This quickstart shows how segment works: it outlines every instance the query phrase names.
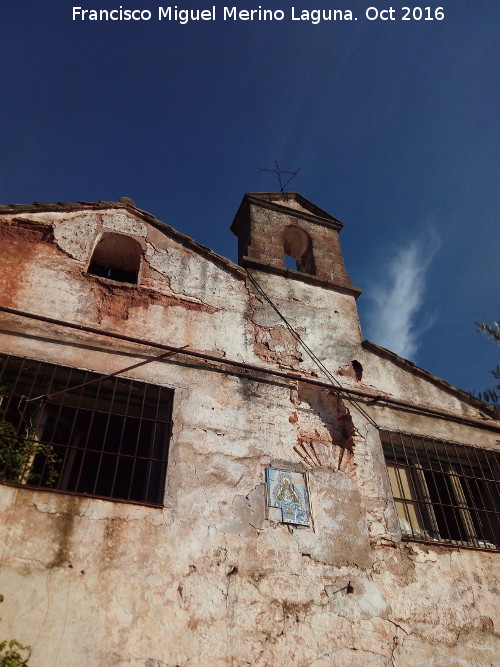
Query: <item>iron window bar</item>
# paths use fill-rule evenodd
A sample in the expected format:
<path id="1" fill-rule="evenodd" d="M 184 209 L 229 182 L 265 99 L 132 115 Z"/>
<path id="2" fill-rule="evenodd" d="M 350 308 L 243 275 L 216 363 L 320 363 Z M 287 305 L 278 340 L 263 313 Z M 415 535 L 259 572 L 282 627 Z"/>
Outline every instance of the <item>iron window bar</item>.
<path id="1" fill-rule="evenodd" d="M 163 387 L 113 375 L 101 375 L 88 371 L 6 355 L 0 355 L 0 482 L 11 485 L 105 499 L 132 502 L 161 507 L 163 503 L 170 434 L 173 390 Z"/>
<path id="2" fill-rule="evenodd" d="M 408 434 L 380 431 L 391 489 L 402 533 L 402 539 L 422 542 L 496 551 L 500 550 L 500 452 L 492 450 Z"/>

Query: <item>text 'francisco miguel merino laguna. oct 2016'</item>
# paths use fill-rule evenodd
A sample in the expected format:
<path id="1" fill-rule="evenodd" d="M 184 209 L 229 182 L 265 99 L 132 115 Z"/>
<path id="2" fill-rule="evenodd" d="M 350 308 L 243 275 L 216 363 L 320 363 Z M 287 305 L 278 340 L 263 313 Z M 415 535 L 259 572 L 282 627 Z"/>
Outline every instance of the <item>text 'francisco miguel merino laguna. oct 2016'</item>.
<path id="1" fill-rule="evenodd" d="M 120 7 L 112 9 L 91 9 L 78 6 L 72 6 L 72 20 L 92 22 L 145 22 L 152 21 L 177 23 L 184 25 L 193 22 L 212 22 L 216 21 L 235 22 L 267 22 L 302 21 L 316 25 L 323 22 L 334 21 L 356 21 L 360 20 L 375 21 L 419 21 L 428 22 L 445 20 L 444 7 L 419 6 L 394 6 L 386 7 L 369 6 L 359 12 L 354 12 L 348 9 L 324 9 L 291 7 L 271 9 L 261 6 L 246 9 L 233 6 L 213 6 L 187 9 L 176 5 L 170 6 L 158 6 L 156 10 Z"/>

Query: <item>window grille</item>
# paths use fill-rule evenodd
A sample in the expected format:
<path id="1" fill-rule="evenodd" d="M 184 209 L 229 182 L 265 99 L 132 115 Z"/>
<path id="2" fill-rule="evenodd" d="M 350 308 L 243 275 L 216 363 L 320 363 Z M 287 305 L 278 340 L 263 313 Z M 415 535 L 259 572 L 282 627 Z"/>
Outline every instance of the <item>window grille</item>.
<path id="1" fill-rule="evenodd" d="M 500 452 L 415 436 L 388 432 L 381 432 L 384 453 L 386 461 L 391 489 L 404 539 L 418 540 L 426 542 L 451 544 L 469 548 L 500 550 L 500 513 L 499 490 Z"/>
<path id="2" fill-rule="evenodd" d="M 16 357 L 1 355 L 0 360 L 0 482 L 95 497 L 137 502 L 158 506 L 162 505 L 167 465 L 169 440 L 171 431 L 172 390 L 120 377 L 108 377 L 85 371 Z"/>

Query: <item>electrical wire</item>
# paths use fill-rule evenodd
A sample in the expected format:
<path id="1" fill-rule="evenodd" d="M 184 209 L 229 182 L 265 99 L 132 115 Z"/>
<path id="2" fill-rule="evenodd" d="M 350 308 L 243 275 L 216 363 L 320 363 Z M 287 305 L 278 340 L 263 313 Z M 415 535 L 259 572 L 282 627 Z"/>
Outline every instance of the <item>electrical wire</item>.
<path id="1" fill-rule="evenodd" d="M 6 313 L 35 321 L 41 322 L 95 335 L 106 338 L 110 338 L 137 345 L 177 352 L 190 358 L 197 359 L 212 363 L 226 365 L 235 369 L 241 369 L 246 373 L 254 373 L 253 380 L 260 381 L 260 375 L 287 379 L 325 388 L 342 394 L 346 394 L 368 400 L 370 404 L 380 402 L 390 408 L 423 415 L 433 418 L 467 425 L 500 433 L 498 422 L 493 416 L 485 416 L 481 419 L 466 417 L 460 414 L 454 414 L 427 406 L 396 399 L 386 395 L 376 394 L 363 390 L 342 387 L 339 383 L 335 384 L 309 376 L 287 372 L 238 361 L 225 357 L 215 356 L 205 352 L 200 352 L 186 348 L 185 349 L 156 341 L 147 340 L 118 332 L 95 328 L 87 325 L 79 324 L 19 310 L 4 306 L 0 306 L 0 312 Z M 488 407 L 484 404 L 484 410 Z"/>
<path id="2" fill-rule="evenodd" d="M 245 269 L 250 280 L 259 293 L 268 303 L 285 324 L 287 328 L 301 346 L 331 383 L 342 389 L 342 392 L 346 394 L 345 400 L 349 402 L 354 408 L 378 430 L 381 428 L 375 421 L 350 395 L 349 389 L 343 386 L 335 377 L 317 356 L 314 352 L 305 342 L 300 335 L 291 325 L 257 281 L 251 274 L 248 269 Z"/>
<path id="3" fill-rule="evenodd" d="M 110 378 L 120 375 L 131 370 L 155 361 L 158 361 L 177 353 L 177 351 L 169 351 L 159 355 L 151 356 L 144 360 L 135 364 L 126 367 L 105 375 L 101 375 L 86 382 L 78 384 L 50 394 L 42 395 L 28 399 L 24 397 L 26 403 L 43 399 L 51 401 L 56 396 L 87 386 L 94 383 L 99 383 Z M 186 345 L 178 349 L 178 352 L 185 350 L 188 346 Z"/>

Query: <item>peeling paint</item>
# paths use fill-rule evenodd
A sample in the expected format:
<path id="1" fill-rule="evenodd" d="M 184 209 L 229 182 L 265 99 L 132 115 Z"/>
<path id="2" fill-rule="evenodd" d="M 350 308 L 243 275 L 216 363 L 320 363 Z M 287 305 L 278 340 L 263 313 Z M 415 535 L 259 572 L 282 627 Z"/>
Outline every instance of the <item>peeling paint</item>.
<path id="1" fill-rule="evenodd" d="M 500 617 L 498 608 L 497 553 L 402 541 L 377 427 L 440 437 L 479 446 L 497 447 L 494 432 L 385 406 L 307 383 L 307 378 L 328 379 L 251 282 L 193 242 L 171 234 L 122 203 L 118 207 L 2 213 L 0 233 L 5 249 L 1 278 L 2 305 L 127 334 L 144 340 L 182 346 L 220 357 L 221 363 L 177 355 L 141 366 L 128 374 L 134 379 L 171 388 L 175 394 L 164 507 L 157 508 L 0 484 L 0 518 L 3 538 L 0 559 L 0 590 L 5 597 L 2 613 L 3 633 L 33 647 L 32 667 L 85 667 L 96 665 L 128 667 L 175 667 L 296 665 L 300 667 L 404 666 L 420 663 L 434 667 L 469 665 L 489 667 L 498 662 Z M 348 388 L 366 389 L 478 417 L 476 406 L 389 358 L 362 347 L 354 295 L 267 271 L 255 271 L 260 285 L 334 378 Z M 3 314 L 0 341 L 3 352 L 108 374 L 153 354 L 155 349 Z M 87 275 L 86 266 L 103 228 L 139 238 L 143 249 L 140 282 L 133 285 Z M 313 521 L 310 527 L 282 524 L 266 503 L 265 472 L 267 465 L 306 473 Z M 223 359 L 257 365 L 266 370 L 288 369 L 303 380 L 258 373 L 225 365 Z M 295 214 L 314 215 L 301 201 L 293 200 L 279 227 L 293 224 Z M 316 255 L 322 272 L 333 261 Z M 269 225 L 269 216 L 259 213 L 259 225 Z M 324 242 L 325 227 L 320 227 L 315 242 Z"/>

